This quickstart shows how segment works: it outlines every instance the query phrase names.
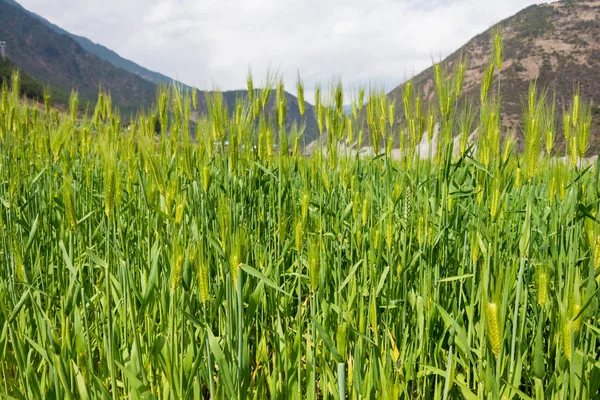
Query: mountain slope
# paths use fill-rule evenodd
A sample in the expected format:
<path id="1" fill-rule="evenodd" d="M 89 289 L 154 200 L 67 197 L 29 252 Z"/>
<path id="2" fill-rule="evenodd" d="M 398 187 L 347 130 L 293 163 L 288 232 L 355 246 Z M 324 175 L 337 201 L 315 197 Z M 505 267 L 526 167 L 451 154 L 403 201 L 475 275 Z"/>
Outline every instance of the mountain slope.
<path id="1" fill-rule="evenodd" d="M 20 94 L 34 101 L 42 102 L 44 94 L 45 87 L 44 83 L 33 77 L 21 72 L 19 76 L 20 86 Z M 0 58 L 0 86 L 6 82 L 10 88 L 13 71 L 18 68 L 9 61 L 11 60 Z M 69 93 L 63 90 L 50 86 L 46 85 L 46 88 L 50 93 L 53 100 L 53 104 L 57 105 L 57 104 L 64 108 L 68 106 L 69 97 Z"/>
<path id="2" fill-rule="evenodd" d="M 597 75 L 600 70 L 600 0 L 582 1 L 564 1 L 548 4 L 530 6 L 479 35 L 441 62 L 452 70 L 460 56 L 466 57 L 469 63 L 465 76 L 463 98 L 471 98 L 474 104 L 478 103 L 482 76 L 492 52 L 491 33 L 496 28 L 501 29 L 504 42 L 504 61 L 501 72 L 502 120 L 505 131 L 515 130 L 518 137 L 522 137 L 520 125 L 522 110 L 522 101 L 532 80 L 537 80 L 538 87 L 546 87 L 551 95 L 555 91 L 558 111 L 567 105 L 573 93 L 574 85 L 579 84 L 582 97 L 600 105 L 600 80 Z M 435 87 L 432 67 L 413 77 L 413 83 L 427 101 L 435 102 Z M 600 119 L 596 116 L 590 141 L 590 152 L 597 153 L 600 146 Z M 401 104 L 400 98 L 404 86 L 400 85 L 389 93 L 390 98 L 398 98 L 397 104 Z M 557 135 L 557 147 L 562 148 L 564 141 L 562 135 Z M 497 88 L 497 75 L 491 87 Z M 600 112 L 596 107 L 596 115 Z"/>
<path id="3" fill-rule="evenodd" d="M 48 21 L 48 20 L 37 14 L 27 10 L 14 0 L 0 0 L 8 3 L 23 10 L 57 33 L 62 35 L 66 35 L 77 42 L 85 50 L 96 55 L 116 67 L 135 74 L 151 82 L 158 84 L 163 83 L 168 84 L 172 82 L 172 79 L 162 74 L 150 70 L 122 57 L 114 51 L 107 48 L 84 37 L 77 35 L 71 33 Z"/>
<path id="4" fill-rule="evenodd" d="M 19 7 L 0 1 L 0 35 L 7 44 L 7 54 L 12 63 L 24 72 L 44 82 L 67 91 L 76 88 L 83 100 L 94 101 L 100 87 L 111 92 L 113 103 L 121 108 L 124 114 L 135 111 L 141 107 L 148 107 L 154 102 L 156 88 L 154 84 L 140 77 L 115 67 L 97 56 L 84 50 L 78 43 L 66 36 L 57 33 Z"/>
<path id="5" fill-rule="evenodd" d="M 99 87 L 111 93 L 113 104 L 119 107 L 124 119 L 142 108 L 147 109 L 153 106 L 156 96 L 157 85 L 141 76 L 117 67 L 82 47 L 69 33 L 57 27 L 51 27 L 12 0 L 0 0 L 0 38 L 7 42 L 7 55 L 11 66 L 15 66 L 29 77 L 49 85 L 57 93 L 68 93 L 74 88 L 78 90 L 81 100 L 92 102 L 96 101 Z M 303 120 L 298 110 L 297 98 L 286 92 L 287 110 L 286 124 L 290 129 L 293 124 L 300 126 Z M 317 136 L 317 126 L 314 115 L 314 107 L 305 102 L 306 114 L 306 126 L 304 138 L 307 144 Z M 224 92 L 224 98 L 229 110 L 234 111 L 236 99 L 247 97 L 247 90 Z M 199 112 L 206 112 L 205 97 L 201 92 L 198 97 L 199 103 Z M 274 92 L 269 105 L 274 116 Z M 172 82 L 170 78 L 165 77 L 166 82 Z"/>

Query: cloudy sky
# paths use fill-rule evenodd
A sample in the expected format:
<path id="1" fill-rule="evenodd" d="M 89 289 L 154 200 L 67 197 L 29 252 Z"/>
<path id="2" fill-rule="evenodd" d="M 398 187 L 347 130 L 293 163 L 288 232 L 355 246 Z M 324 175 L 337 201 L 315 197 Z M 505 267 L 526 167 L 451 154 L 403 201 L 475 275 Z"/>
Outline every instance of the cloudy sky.
<path id="1" fill-rule="evenodd" d="M 436 61 L 450 54 L 472 37 L 521 9 L 545 0 L 215 0 L 53 0 L 18 0 L 23 6 L 71 32 L 88 38 L 143 66 L 203 89 L 219 88 L 224 90 L 244 88 L 249 67 L 258 83 L 270 69 L 281 74 L 288 90 L 294 94 L 298 70 L 306 86 L 308 100 L 312 102 L 312 93 L 318 82 L 326 86 L 333 81 L 341 78 L 345 86 L 351 88 L 370 84 L 382 86 L 389 91 L 404 80 L 430 65 L 433 57 Z"/>

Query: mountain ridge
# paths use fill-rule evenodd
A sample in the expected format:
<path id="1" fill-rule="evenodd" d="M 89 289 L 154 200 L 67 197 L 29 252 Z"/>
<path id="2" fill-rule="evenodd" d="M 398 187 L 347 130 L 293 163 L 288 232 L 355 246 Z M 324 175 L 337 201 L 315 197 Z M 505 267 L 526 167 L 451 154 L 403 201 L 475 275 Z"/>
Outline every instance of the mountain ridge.
<path id="1" fill-rule="evenodd" d="M 110 92 L 115 105 L 119 106 L 124 114 L 136 112 L 139 108 L 148 108 L 153 104 L 157 87 L 151 82 L 116 67 L 92 53 L 87 52 L 74 40 L 67 36 L 59 34 L 32 16 L 21 7 L 17 7 L 5 1 L 0 1 L 0 35 L 7 44 L 7 58 L 21 70 L 36 79 L 69 92 L 73 88 L 78 91 L 82 100 L 94 102 L 97 97 L 99 88 Z"/>
<path id="2" fill-rule="evenodd" d="M 156 84 L 169 84 L 175 80 L 163 74 L 148 69 L 130 60 L 123 57 L 116 52 L 83 36 L 71 33 L 64 29 L 49 21 L 45 18 L 34 12 L 28 10 L 14 0 L 1 0 L 13 6 L 21 9 L 44 24 L 57 33 L 67 36 L 77 42 L 85 50 L 96 55 L 105 61 L 109 62 L 116 67 L 138 75 L 147 80 Z"/>
<path id="3" fill-rule="evenodd" d="M 58 27 L 52 28 L 13 0 L 0 0 L 0 38 L 8 43 L 7 57 L 11 63 L 28 76 L 68 94 L 73 89 L 77 90 L 82 103 L 95 103 L 100 89 L 110 92 L 113 105 L 118 106 L 123 119 L 127 119 L 142 109 L 149 110 L 155 107 L 157 84 L 140 76 L 118 67 L 87 50 L 69 34 L 58 33 L 57 29 L 67 32 Z M 296 97 L 286 91 L 288 107 L 286 126 L 291 127 L 294 123 L 299 127 L 305 122 L 305 140 L 308 144 L 316 137 L 318 132 L 313 105 L 305 102 L 306 114 L 304 118 L 300 116 Z M 246 90 L 223 92 L 229 110 L 234 111 L 236 98 L 248 95 Z M 204 94 L 211 92 L 199 91 L 198 102 L 200 112 L 206 111 Z M 167 77 L 169 84 L 174 83 L 185 89 L 189 87 Z M 269 103 L 270 114 L 275 115 L 272 97 Z"/>
<path id="4" fill-rule="evenodd" d="M 491 33 L 500 28 L 504 45 L 504 59 L 501 70 L 501 104 L 504 133 L 511 131 L 517 133 L 518 147 L 523 147 L 520 123 L 522 112 L 522 100 L 526 95 L 530 82 L 536 80 L 538 87 L 548 89 L 550 96 L 556 92 L 557 109 L 559 113 L 569 102 L 573 94 L 574 84 L 578 84 L 583 99 L 591 101 L 596 105 L 600 104 L 600 81 L 596 77 L 600 67 L 600 1 L 596 0 L 562 1 L 546 4 L 532 5 L 501 21 L 484 32 L 476 36 L 440 62 L 451 71 L 461 56 L 468 60 L 463 87 L 462 102 L 470 98 L 477 107 L 483 73 L 492 54 Z M 427 103 L 436 103 L 433 66 L 412 77 L 413 86 Z M 596 115 L 590 138 L 590 152 L 597 152 L 600 147 L 600 110 L 596 107 L 594 111 Z M 389 92 L 388 96 L 400 105 L 405 82 Z M 564 139 L 561 134 L 556 136 L 557 149 L 564 148 Z M 495 94 L 498 78 L 496 73 L 490 86 Z M 397 114 L 403 115 L 402 107 L 398 107 Z"/>

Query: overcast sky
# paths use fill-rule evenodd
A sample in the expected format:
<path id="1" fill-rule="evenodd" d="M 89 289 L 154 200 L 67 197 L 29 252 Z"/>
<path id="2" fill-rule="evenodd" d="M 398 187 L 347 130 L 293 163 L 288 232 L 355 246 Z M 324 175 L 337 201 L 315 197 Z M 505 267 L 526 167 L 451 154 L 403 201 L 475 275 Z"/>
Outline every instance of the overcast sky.
<path id="1" fill-rule="evenodd" d="M 432 58 L 439 60 L 453 52 L 472 37 L 505 18 L 532 4 L 548 2 L 541 0 L 242 0 L 54 0 L 17 0 L 26 8 L 71 32 L 88 38 L 143 66 L 202 89 L 220 88 L 224 90 L 244 88 L 249 67 L 253 72 L 257 87 L 268 69 L 282 73 L 288 92 L 294 93 L 298 70 L 306 86 L 308 101 L 313 102 L 314 87 L 319 82 L 326 86 L 335 79 L 341 79 L 346 87 L 374 84 L 389 90 L 430 65 Z"/>

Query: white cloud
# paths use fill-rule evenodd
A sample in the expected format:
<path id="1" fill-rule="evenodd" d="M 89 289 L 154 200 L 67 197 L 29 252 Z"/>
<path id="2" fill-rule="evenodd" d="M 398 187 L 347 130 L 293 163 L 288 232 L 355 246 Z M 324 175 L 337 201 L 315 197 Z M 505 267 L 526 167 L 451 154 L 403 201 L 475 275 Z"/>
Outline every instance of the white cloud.
<path id="1" fill-rule="evenodd" d="M 293 94 L 298 70 L 307 88 L 308 101 L 318 81 L 328 85 L 332 79 L 340 79 L 349 87 L 373 83 L 383 86 L 388 90 L 430 65 L 432 57 L 437 60 L 448 55 L 472 37 L 497 22 L 540 0 L 380 0 L 367 1 L 351 0 L 112 0 L 58 0 L 51 3 L 44 0 L 20 0 L 23 6 L 41 15 L 70 32 L 85 36 L 144 66 L 201 88 L 210 88 L 215 85 L 224 90 L 243 88 L 249 66 L 257 80 L 265 76 L 268 69 L 282 73 L 287 88 Z"/>

